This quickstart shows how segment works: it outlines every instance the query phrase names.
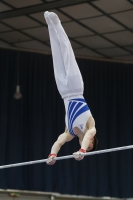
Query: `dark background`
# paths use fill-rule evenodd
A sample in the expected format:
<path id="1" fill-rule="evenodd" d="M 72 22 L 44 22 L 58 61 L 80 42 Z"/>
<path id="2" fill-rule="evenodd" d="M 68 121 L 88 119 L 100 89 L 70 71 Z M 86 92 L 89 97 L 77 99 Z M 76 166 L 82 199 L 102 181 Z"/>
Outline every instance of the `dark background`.
<path id="1" fill-rule="evenodd" d="M 47 158 L 52 145 L 59 135 L 64 131 L 65 123 L 65 112 L 63 102 L 57 90 L 54 78 L 52 59 L 51 55 L 44 55 L 24 52 L 20 52 L 20 80 L 21 90 L 23 97 L 20 101 L 13 98 L 16 89 L 17 79 L 18 52 L 13 50 L 0 49 L 0 165 L 16 163 Z M 90 156 L 79 162 L 72 159 L 59 161 L 53 166 L 47 166 L 46 163 L 0 170 L 0 188 L 7 189 L 7 188 L 14 189 L 57 192 L 65 194 L 74 194 L 96 196 L 106 196 L 127 198 L 128 197 L 133 197 L 133 150 L 126 150 L 124 151 Z M 84 95 L 87 102 L 96 121 L 97 135 L 99 141 L 98 150 L 122 146 L 131 145 L 133 138 L 133 128 L 132 124 L 133 118 L 133 66 L 130 64 L 126 64 L 110 62 L 77 59 L 84 80 L 85 90 Z M 76 138 L 72 141 L 64 145 L 58 155 L 62 156 L 71 154 L 79 149 L 78 139 Z"/>

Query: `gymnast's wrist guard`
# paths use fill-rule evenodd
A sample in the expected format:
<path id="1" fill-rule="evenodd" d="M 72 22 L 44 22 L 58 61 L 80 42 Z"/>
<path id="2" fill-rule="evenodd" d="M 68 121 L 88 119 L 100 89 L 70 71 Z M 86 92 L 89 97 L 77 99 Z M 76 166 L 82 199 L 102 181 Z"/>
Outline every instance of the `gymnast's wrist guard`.
<path id="1" fill-rule="evenodd" d="M 52 156 L 56 156 L 55 157 L 58 155 L 54 154 L 49 154 L 48 158 Z"/>
<path id="2" fill-rule="evenodd" d="M 79 152 L 86 153 L 86 150 L 85 150 L 81 148 L 80 150 L 79 148 Z"/>

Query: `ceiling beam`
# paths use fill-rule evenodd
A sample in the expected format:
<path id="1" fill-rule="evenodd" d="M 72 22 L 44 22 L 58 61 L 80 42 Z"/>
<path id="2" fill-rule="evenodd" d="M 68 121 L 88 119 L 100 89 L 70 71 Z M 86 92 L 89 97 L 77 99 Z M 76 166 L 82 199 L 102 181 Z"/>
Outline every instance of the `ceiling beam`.
<path id="1" fill-rule="evenodd" d="M 24 15 L 31 14 L 43 11 L 47 11 L 48 10 L 60 8 L 62 7 L 69 6 L 77 4 L 87 3 L 91 1 L 96 1 L 94 0 L 61 0 L 57 1 L 46 3 L 41 4 L 27 7 L 17 9 L 10 11 L 8 11 L 0 13 L 0 20 L 6 19 L 9 18 L 16 17 Z"/>

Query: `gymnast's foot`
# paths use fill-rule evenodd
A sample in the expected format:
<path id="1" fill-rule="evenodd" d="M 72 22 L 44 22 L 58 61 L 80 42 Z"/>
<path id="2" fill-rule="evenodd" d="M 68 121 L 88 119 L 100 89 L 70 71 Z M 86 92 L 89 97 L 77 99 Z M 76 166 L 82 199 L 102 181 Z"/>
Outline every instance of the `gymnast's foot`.
<path id="1" fill-rule="evenodd" d="M 49 17 L 49 12 L 47 11 L 45 12 L 44 13 L 44 17 L 46 21 L 47 24 L 50 25 L 52 23 Z"/>
<path id="2" fill-rule="evenodd" d="M 49 23 L 49 20 L 53 22 L 54 24 L 58 24 L 60 21 L 58 16 L 56 16 L 58 15 L 53 12 L 48 12 L 47 10 L 44 14 L 44 16 L 46 20 L 46 22 Z M 48 18 L 48 22 L 47 21 Z"/>
<path id="3" fill-rule="evenodd" d="M 54 24 L 58 24 L 60 21 L 58 16 L 56 16 L 58 15 L 53 12 L 49 12 L 49 17 Z"/>

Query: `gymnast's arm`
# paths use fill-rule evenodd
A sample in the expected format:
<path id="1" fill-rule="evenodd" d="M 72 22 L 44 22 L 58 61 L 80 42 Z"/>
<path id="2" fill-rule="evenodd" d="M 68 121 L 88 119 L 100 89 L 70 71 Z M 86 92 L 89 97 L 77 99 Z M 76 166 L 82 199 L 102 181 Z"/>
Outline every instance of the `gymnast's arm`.
<path id="1" fill-rule="evenodd" d="M 81 152 L 84 153 L 87 151 L 91 151 L 93 148 L 92 143 L 94 139 L 94 137 L 96 133 L 95 122 L 93 117 L 91 116 L 88 121 L 86 126 L 87 130 L 84 137 L 82 142 L 81 145 L 81 149 L 78 151 L 74 153 L 73 154 L 75 159 L 79 161 L 83 159 L 84 157 L 85 156 L 81 155 Z"/>
<path id="2" fill-rule="evenodd" d="M 86 133 L 84 137 L 82 142 L 81 149 L 84 149 L 85 151 L 88 150 L 89 152 L 89 146 L 90 142 L 94 137 L 96 133 L 96 129 L 97 128 L 93 127 L 89 129 Z"/>
<path id="3" fill-rule="evenodd" d="M 91 141 L 94 137 L 96 133 L 95 122 L 94 118 L 91 116 L 90 116 L 87 122 L 86 126 L 87 130 L 84 137 L 81 145 L 81 149 L 84 149 L 85 151 L 89 151 L 89 146 Z"/>
<path id="4" fill-rule="evenodd" d="M 69 133 L 67 129 L 65 129 L 65 132 L 59 136 L 57 140 L 53 145 L 51 149 L 51 153 L 50 153 L 49 157 L 46 162 L 47 164 L 52 165 L 57 161 L 53 160 L 53 157 L 56 157 L 62 145 L 63 145 L 67 142 L 71 141 L 74 137 L 75 136 L 73 136 Z"/>
<path id="5" fill-rule="evenodd" d="M 67 130 L 66 128 L 65 131 L 65 132 L 59 136 L 57 140 L 53 145 L 51 150 L 51 154 L 56 154 L 57 155 L 62 145 L 63 145 L 67 142 L 71 141 L 71 140 L 75 137 L 71 135 Z"/>

